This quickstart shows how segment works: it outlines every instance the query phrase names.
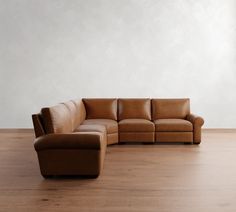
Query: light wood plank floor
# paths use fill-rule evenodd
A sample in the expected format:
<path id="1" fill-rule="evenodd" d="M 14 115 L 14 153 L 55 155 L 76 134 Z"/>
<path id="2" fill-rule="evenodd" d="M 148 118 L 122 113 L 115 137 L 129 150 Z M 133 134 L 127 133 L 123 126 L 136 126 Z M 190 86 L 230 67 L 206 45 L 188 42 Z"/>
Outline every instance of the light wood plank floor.
<path id="1" fill-rule="evenodd" d="M 170 212 L 236 212 L 236 131 L 204 131 L 203 136 L 203 141 L 201 145 L 123 145 L 112 146 L 108 148 L 103 172 L 98 179 L 81 179 L 77 178 L 65 179 L 65 178 L 45 180 L 40 175 L 36 154 L 33 148 L 33 142 L 34 136 L 32 131 L 10 130 L 0 130 L 0 211 L 78 211 L 121 212 L 130 212 L 134 211 L 147 212 L 151 211 Z"/>

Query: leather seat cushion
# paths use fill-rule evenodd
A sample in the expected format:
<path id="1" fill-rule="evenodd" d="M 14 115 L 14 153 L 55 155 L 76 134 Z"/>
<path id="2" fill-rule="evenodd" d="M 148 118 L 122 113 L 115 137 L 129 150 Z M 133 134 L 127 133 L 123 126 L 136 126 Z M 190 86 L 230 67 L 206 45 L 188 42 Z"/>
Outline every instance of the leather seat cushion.
<path id="1" fill-rule="evenodd" d="M 84 124 L 80 125 L 76 130 L 75 128 L 75 132 L 99 132 L 107 134 L 106 133 L 106 127 L 103 125 L 87 125 Z"/>
<path id="2" fill-rule="evenodd" d="M 182 119 L 159 119 L 154 121 L 155 125 L 155 131 L 160 132 L 189 132 L 193 131 L 193 127 L 192 123 L 186 120 Z"/>
<path id="3" fill-rule="evenodd" d="M 119 132 L 153 132 L 155 131 L 155 127 L 154 123 L 148 120 L 144 119 L 124 119 L 119 122 Z"/>
<path id="4" fill-rule="evenodd" d="M 118 131 L 118 125 L 117 121 L 116 121 L 109 119 L 87 119 L 81 124 L 86 125 L 102 125 L 106 127 L 107 133 L 108 134 L 117 133 Z"/>

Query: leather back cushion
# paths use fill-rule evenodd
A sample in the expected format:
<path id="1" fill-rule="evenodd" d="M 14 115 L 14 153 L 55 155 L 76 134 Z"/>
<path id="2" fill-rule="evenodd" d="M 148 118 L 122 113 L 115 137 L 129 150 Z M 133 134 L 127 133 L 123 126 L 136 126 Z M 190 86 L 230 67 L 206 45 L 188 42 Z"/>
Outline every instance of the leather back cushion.
<path id="1" fill-rule="evenodd" d="M 190 114 L 190 100 L 186 98 L 187 99 L 152 99 L 152 118 L 153 120 L 160 119 L 167 119 L 174 118 L 185 119 L 188 114 Z"/>
<path id="2" fill-rule="evenodd" d="M 41 112 L 43 117 L 44 126 L 46 131 L 46 133 L 68 133 L 73 131 L 73 122 L 72 122 L 70 110 L 68 108 L 65 104 L 59 104 L 57 105 L 52 107 L 42 108 Z"/>
<path id="3" fill-rule="evenodd" d="M 86 109 L 86 119 L 108 119 L 117 120 L 117 99 L 83 99 L 84 104 Z"/>
<path id="4" fill-rule="evenodd" d="M 85 120 L 86 116 L 86 110 L 83 102 L 82 99 L 76 99 L 71 101 L 75 104 L 76 108 L 76 115 L 77 119 L 76 117 L 77 122 L 76 123 L 78 122 L 78 125 L 73 128 L 75 129 Z"/>
<path id="5" fill-rule="evenodd" d="M 119 120 L 128 119 L 144 119 L 151 120 L 151 103 L 150 99 L 119 99 L 118 102 L 118 108 Z"/>
<path id="6" fill-rule="evenodd" d="M 72 101 L 69 101 L 62 103 L 69 109 L 71 117 L 72 122 L 72 126 L 73 130 L 79 126 L 80 122 L 80 118 L 79 113 L 78 113 L 76 104 Z"/>

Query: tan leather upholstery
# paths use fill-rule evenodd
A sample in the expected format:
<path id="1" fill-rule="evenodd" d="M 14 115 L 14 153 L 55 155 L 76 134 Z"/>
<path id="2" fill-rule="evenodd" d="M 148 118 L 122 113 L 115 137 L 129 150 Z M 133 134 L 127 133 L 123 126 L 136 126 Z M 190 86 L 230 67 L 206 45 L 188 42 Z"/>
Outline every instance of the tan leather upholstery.
<path id="1" fill-rule="evenodd" d="M 73 126 L 70 112 L 66 105 L 62 104 L 58 104 L 58 105 L 51 107 L 46 108 L 42 108 L 41 112 L 42 114 L 44 124 L 46 132 L 47 133 L 65 133 L 72 132 L 73 130 Z"/>
<path id="2" fill-rule="evenodd" d="M 159 119 L 154 121 L 155 125 L 155 131 L 164 132 L 191 132 L 193 131 L 193 127 L 192 123 L 186 120 L 182 119 Z"/>
<path id="3" fill-rule="evenodd" d="M 102 140 L 105 140 L 107 143 L 107 134 L 106 127 L 102 125 L 80 125 L 76 130 L 75 128 L 74 132 L 98 132 L 102 133 L 103 136 Z"/>
<path id="4" fill-rule="evenodd" d="M 119 99 L 118 102 L 118 116 L 119 120 L 128 119 L 144 119 L 151 120 L 151 103 L 150 99 Z"/>
<path id="5" fill-rule="evenodd" d="M 191 114 L 190 113 L 190 106 L 189 99 L 152 99 L 152 120 L 163 119 L 186 119 L 187 115 Z"/>
<path id="6" fill-rule="evenodd" d="M 80 125 L 77 129 L 76 128 L 74 132 L 99 132 L 107 134 L 106 133 L 106 127 L 103 125 L 93 125 L 91 124 L 87 125 L 84 124 Z"/>
<path id="7" fill-rule="evenodd" d="M 119 125 L 119 132 L 154 132 L 155 130 L 155 128 L 154 123 L 148 120 L 144 119 L 125 119 L 120 121 L 118 127 Z"/>
<path id="8" fill-rule="evenodd" d="M 32 117 L 33 124 L 35 133 L 35 136 L 36 138 L 40 136 L 45 135 L 45 131 L 43 127 L 42 122 L 43 121 L 42 118 L 41 114 L 37 113 L 39 114 L 33 114 Z"/>
<path id="9" fill-rule="evenodd" d="M 79 124 L 80 124 L 85 120 L 86 116 L 86 111 L 83 101 L 80 99 L 74 99 L 76 100 L 72 100 L 76 106 L 77 110 L 77 115 L 75 116 L 77 116 L 79 120 Z M 76 129 L 78 127 L 77 125 Z"/>
<path id="10" fill-rule="evenodd" d="M 94 149 L 76 149 L 50 149 L 42 151 L 37 151 L 41 174 L 45 177 L 58 176 L 64 176 L 62 175 L 69 176 L 74 175 L 85 176 L 98 177 L 101 172 L 103 168 L 104 161 L 105 155 L 105 151 L 98 150 Z"/>
<path id="11" fill-rule="evenodd" d="M 34 146 L 36 150 L 55 149 L 101 149 L 104 144 L 102 143 L 104 142 L 101 138 L 102 134 L 98 132 L 92 132 L 88 133 L 84 132 L 78 132 L 80 133 L 62 134 L 49 134 L 42 137 L 37 138 L 34 143 Z"/>
<path id="12" fill-rule="evenodd" d="M 179 142 L 192 143 L 193 141 L 193 133 L 191 132 L 156 132 L 155 134 L 155 138 L 156 142 Z"/>
<path id="13" fill-rule="evenodd" d="M 117 133 L 107 134 L 107 145 L 116 144 L 117 144 L 119 139 L 118 138 L 118 131 Z"/>
<path id="14" fill-rule="evenodd" d="M 192 114 L 190 114 L 187 116 L 187 120 L 189 120 L 193 125 L 193 140 L 195 144 L 200 144 L 201 142 L 201 128 L 204 123 L 204 121 L 202 117 Z"/>
<path id="15" fill-rule="evenodd" d="M 190 113 L 189 99 L 152 99 L 152 116 L 151 113 L 151 106 L 150 99 L 119 99 L 118 104 L 116 99 L 85 99 L 83 100 L 77 99 L 42 109 L 40 114 L 36 114 L 32 115 L 36 138 L 34 145 L 37 152 L 42 176 L 55 175 L 99 175 L 102 169 L 104 161 L 106 149 L 106 145 L 122 142 L 186 142 L 198 144 L 201 142 L 201 130 L 204 120 L 200 117 Z M 117 120 L 117 113 L 119 116 L 119 126 Z M 119 105 L 117 112 L 117 104 Z"/>
<path id="16" fill-rule="evenodd" d="M 112 120 L 108 119 L 89 119 L 85 120 L 82 124 L 85 125 L 102 125 L 106 127 L 107 133 L 107 134 L 118 133 L 118 125 L 117 121 Z"/>
<path id="17" fill-rule="evenodd" d="M 74 129 L 78 127 L 80 123 L 80 116 L 78 116 L 78 114 L 76 104 L 72 101 L 67 101 L 69 102 L 65 102 L 61 104 L 65 104 L 65 105 L 68 109 L 70 112 L 71 117 L 70 118 L 72 122 L 72 129 Z"/>
<path id="18" fill-rule="evenodd" d="M 117 100 L 115 99 L 83 99 L 83 101 L 85 105 L 86 111 L 86 115 L 87 113 L 86 119 L 108 119 L 117 120 Z"/>
<path id="19" fill-rule="evenodd" d="M 119 141 L 120 143 L 125 142 L 140 142 L 145 143 L 145 142 L 149 143 L 153 143 L 155 140 L 154 136 L 155 136 L 154 132 L 119 132 Z"/>
<path id="20" fill-rule="evenodd" d="M 35 148 L 37 152 L 40 168 L 41 174 L 45 177 L 53 175 L 84 175 L 95 176 L 97 177 L 100 173 L 103 167 L 106 149 L 106 143 L 101 138 L 101 133 L 95 132 L 97 133 L 93 133 L 57 134 L 52 134 L 40 137 L 35 142 Z"/>

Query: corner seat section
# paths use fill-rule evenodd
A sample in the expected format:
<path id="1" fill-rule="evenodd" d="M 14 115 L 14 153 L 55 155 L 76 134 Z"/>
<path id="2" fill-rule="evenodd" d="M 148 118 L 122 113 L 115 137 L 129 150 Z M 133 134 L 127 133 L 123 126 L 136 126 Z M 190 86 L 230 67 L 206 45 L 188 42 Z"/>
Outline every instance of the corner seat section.
<path id="1" fill-rule="evenodd" d="M 110 119 L 87 119 L 81 124 L 84 125 L 101 125 L 105 127 L 106 128 L 107 138 L 107 143 L 108 145 L 118 143 L 118 125 L 117 121 Z"/>

